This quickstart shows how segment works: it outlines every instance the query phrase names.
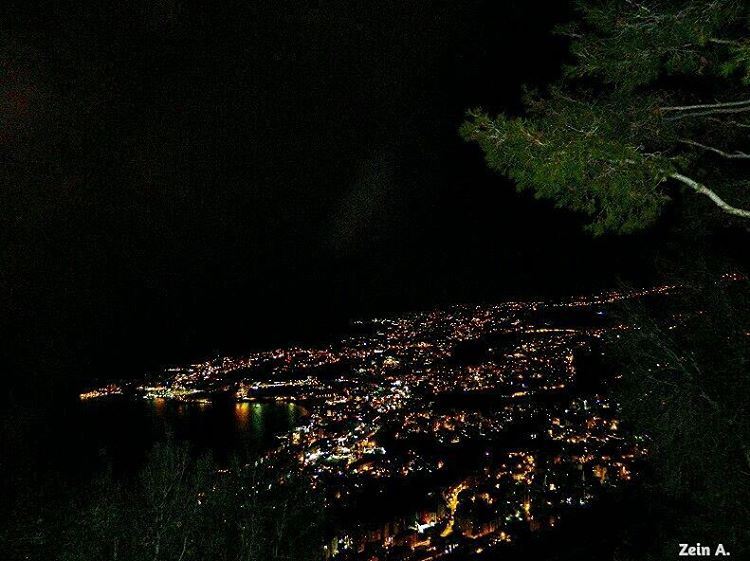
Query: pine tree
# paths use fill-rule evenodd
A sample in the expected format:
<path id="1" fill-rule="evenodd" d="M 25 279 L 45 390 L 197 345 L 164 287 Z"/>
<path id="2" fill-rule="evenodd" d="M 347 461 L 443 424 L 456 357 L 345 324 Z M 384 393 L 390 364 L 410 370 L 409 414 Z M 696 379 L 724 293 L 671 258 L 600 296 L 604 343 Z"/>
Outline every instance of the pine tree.
<path id="1" fill-rule="evenodd" d="M 552 200 L 559 206 L 583 213 L 589 220 L 588 229 L 595 234 L 636 232 L 653 224 L 680 188 L 705 196 L 723 220 L 750 220 L 750 176 L 750 142 L 746 136 L 750 127 L 750 4 L 741 0 L 665 1 L 606 0 L 576 3 L 581 18 L 557 30 L 569 38 L 572 62 L 564 68 L 560 80 L 543 93 L 527 92 L 524 114 L 491 116 L 480 109 L 471 110 L 461 129 L 463 137 L 480 144 L 489 167 L 513 178 L 519 190 L 531 190 L 537 198 Z"/>

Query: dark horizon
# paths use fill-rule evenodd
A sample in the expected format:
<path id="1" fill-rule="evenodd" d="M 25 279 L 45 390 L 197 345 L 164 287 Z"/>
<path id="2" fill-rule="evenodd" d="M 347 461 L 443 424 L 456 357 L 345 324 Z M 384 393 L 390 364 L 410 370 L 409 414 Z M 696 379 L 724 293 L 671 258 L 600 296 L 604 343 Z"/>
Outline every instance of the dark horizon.
<path id="1" fill-rule="evenodd" d="M 564 42 L 550 31 L 570 14 L 564 2 L 551 9 L 545 2 L 487 2 L 478 0 L 421 7 L 395 3 L 359 9 L 346 3 L 297 5 L 282 13 L 269 4 L 233 5 L 211 11 L 179 3 L 99 9 L 60 4 L 42 16 L 19 5 L 10 8 L 4 51 L 12 79 L 5 93 L 9 131 L 2 153 L 9 188 L 2 205 L 12 211 L 3 222 L 6 306 L 2 334 L 12 381 L 56 382 L 73 392 L 89 380 L 139 375 L 158 366 L 295 341 L 319 340 L 342 330 L 350 319 L 456 303 L 565 295 L 616 287 L 620 279 L 645 285 L 657 278 L 649 257 L 663 239 L 658 231 L 631 238 L 591 238 L 577 217 L 515 192 L 508 181 L 486 170 L 479 149 L 460 140 L 457 131 L 466 109 L 480 105 L 494 110 L 519 109 L 522 83 L 542 86 L 558 76 Z"/>

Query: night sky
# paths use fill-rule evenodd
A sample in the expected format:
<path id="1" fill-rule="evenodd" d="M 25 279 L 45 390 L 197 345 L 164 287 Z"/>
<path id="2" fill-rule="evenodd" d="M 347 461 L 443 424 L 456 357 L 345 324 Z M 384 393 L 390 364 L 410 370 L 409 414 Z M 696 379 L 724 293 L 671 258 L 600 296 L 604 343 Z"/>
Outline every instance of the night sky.
<path id="1" fill-rule="evenodd" d="M 193 2 L 142 0 L 116 3 L 59 1 L 31 7 L 28 1 L 5 2 L 0 26 L 0 156 L 3 186 L 0 195 L 0 290 L 2 353 L 7 388 L 34 386 L 39 395 L 76 390 L 91 379 L 138 375 L 159 365 L 294 341 L 322 340 L 345 328 L 347 318 L 460 302 L 497 301 L 512 297 L 563 294 L 616 286 L 618 279 L 648 282 L 647 251 L 660 236 L 590 239 L 576 217 L 514 192 L 510 183 L 486 170 L 478 147 L 464 144 L 456 133 L 466 109 L 480 105 L 491 110 L 519 110 L 521 84 L 543 85 L 558 75 L 565 48 L 549 30 L 568 16 L 565 3 L 538 0 L 406 2 L 402 1 Z"/>

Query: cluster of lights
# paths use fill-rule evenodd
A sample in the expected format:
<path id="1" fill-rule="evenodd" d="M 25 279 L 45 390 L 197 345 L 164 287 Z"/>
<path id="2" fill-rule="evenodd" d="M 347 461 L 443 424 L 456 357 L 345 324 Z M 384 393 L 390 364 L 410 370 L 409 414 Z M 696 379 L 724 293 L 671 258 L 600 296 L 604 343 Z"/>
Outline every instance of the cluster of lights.
<path id="1" fill-rule="evenodd" d="M 361 334 L 319 348 L 291 347 L 256 353 L 240 358 L 223 357 L 196 364 L 163 370 L 146 385 L 127 383 L 109 386 L 80 395 L 85 400 L 120 394 L 202 403 L 219 394 L 230 395 L 245 409 L 250 401 L 272 400 L 298 404 L 306 410 L 298 425 L 258 461 L 271 466 L 282 456 L 293 460 L 294 469 L 325 491 L 328 508 L 353 513 L 371 496 L 386 495 L 390 489 L 418 480 L 432 499 L 412 513 L 365 524 L 353 515 L 340 517 L 348 522 L 325 546 L 326 557 L 347 561 L 373 554 L 386 561 L 392 553 L 406 559 L 434 559 L 458 551 L 480 551 L 511 541 L 522 526 L 535 530 L 555 525 L 566 508 L 588 504 L 602 488 L 630 480 L 638 460 L 647 453 L 644 441 L 621 429 L 614 406 L 602 395 L 577 396 L 577 353 L 591 349 L 592 342 L 609 331 L 626 328 L 596 320 L 586 327 L 556 327 L 545 313 L 584 310 L 599 320 L 605 305 L 626 299 L 669 294 L 675 286 L 663 286 L 645 290 L 615 292 L 557 302 L 512 302 L 488 306 L 460 306 L 359 323 Z M 462 358 L 458 349 L 466 341 L 478 343 L 470 358 Z M 492 401 L 492 407 L 474 407 L 469 400 Z M 249 411 L 240 409 L 238 415 L 248 417 Z M 513 446 L 503 442 L 513 435 Z"/>

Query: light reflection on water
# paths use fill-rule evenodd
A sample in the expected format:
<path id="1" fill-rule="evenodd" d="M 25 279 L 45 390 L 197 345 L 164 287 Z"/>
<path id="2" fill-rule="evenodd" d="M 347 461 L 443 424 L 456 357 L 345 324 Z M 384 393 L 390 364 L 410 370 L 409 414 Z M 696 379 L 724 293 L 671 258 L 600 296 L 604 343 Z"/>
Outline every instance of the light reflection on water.
<path id="1" fill-rule="evenodd" d="M 250 404 L 246 402 L 235 403 L 235 416 L 238 426 L 244 430 L 248 429 L 250 422 Z"/>
<path id="2" fill-rule="evenodd" d="M 213 402 L 180 403 L 157 398 L 152 400 L 111 400 L 83 405 L 80 427 L 75 428 L 68 432 L 80 434 L 84 448 L 88 449 L 91 456 L 103 455 L 126 469 L 137 466 L 156 442 L 170 439 L 188 444 L 199 453 L 210 453 L 220 462 L 228 462 L 234 456 L 248 460 L 275 445 L 277 435 L 286 433 L 296 426 L 305 411 L 293 404 L 270 402 L 236 402 L 220 399 Z"/>

